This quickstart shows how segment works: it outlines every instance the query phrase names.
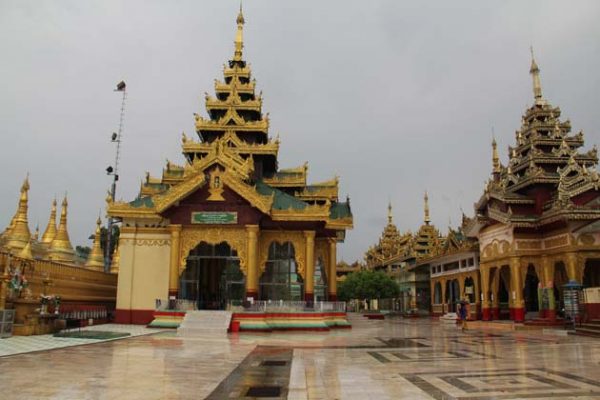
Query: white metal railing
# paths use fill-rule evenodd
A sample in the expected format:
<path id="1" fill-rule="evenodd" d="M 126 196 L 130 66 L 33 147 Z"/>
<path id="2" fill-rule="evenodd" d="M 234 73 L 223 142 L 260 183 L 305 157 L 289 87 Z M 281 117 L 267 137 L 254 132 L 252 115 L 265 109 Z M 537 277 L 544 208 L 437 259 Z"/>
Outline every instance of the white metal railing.
<path id="1" fill-rule="evenodd" d="M 323 312 L 346 312 L 346 302 L 334 302 L 316 301 L 311 303 L 304 301 L 286 301 L 282 300 L 276 301 L 272 300 L 264 301 L 260 300 L 251 302 L 247 301 L 230 301 L 227 308 L 233 311 L 268 312 L 302 312 L 306 311 Z"/>
<path id="2" fill-rule="evenodd" d="M 179 299 L 155 299 L 155 311 L 188 311 L 197 309 L 197 302 L 193 300 Z"/>

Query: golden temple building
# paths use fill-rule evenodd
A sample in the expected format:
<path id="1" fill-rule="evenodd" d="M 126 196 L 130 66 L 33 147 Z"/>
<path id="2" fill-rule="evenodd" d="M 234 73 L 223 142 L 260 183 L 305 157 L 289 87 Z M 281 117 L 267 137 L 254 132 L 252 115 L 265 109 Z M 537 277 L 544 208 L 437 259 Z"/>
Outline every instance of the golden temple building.
<path id="1" fill-rule="evenodd" d="M 233 57 L 223 69 L 223 80 L 215 82 L 215 96 L 205 96 L 207 117 L 195 114 L 195 128 L 199 139 L 182 135 L 183 166 L 167 162 L 160 179 L 147 174 L 137 199 L 130 202 L 108 202 L 108 214 L 122 222 L 119 244 L 117 323 L 147 323 L 151 320 L 157 299 L 184 299 L 196 303 L 200 309 L 219 309 L 251 299 L 316 301 L 336 299 L 336 247 L 353 223 L 349 201 L 338 201 L 338 177 L 322 183 L 307 184 L 307 163 L 295 168 L 278 169 L 279 139 L 269 138 L 269 117 L 262 112 L 262 97 L 256 94 L 256 83 L 243 56 L 243 39 L 244 15 L 239 10 Z"/>
<path id="2" fill-rule="evenodd" d="M 572 280 L 585 286 L 600 286 L 600 177 L 596 169 L 598 161 L 597 150 L 581 151 L 584 144 L 583 132 L 571 133 L 571 121 L 561 119 L 561 109 L 550 104 L 543 96 L 539 68 L 532 55 L 530 72 L 533 83 L 533 105 L 524 112 L 520 127 L 515 134 L 515 144 L 509 148 L 509 159 L 506 167 L 500 163 L 495 140 L 492 146 L 492 177 L 475 207 L 476 216 L 464 231 L 467 235 L 478 239 L 480 248 L 480 261 L 482 316 L 484 320 L 509 318 L 515 321 L 522 321 L 531 313 L 553 321 L 563 300 L 563 285 Z M 593 316 L 598 310 L 587 310 Z"/>
<path id="3" fill-rule="evenodd" d="M 424 216 L 423 223 L 415 234 L 408 232 L 401 234 L 393 222 L 391 202 L 388 206 L 388 222 L 377 244 L 369 248 L 365 254 L 365 263 L 367 269 L 383 270 L 399 283 L 401 293 L 398 307 L 401 312 L 416 314 L 428 314 L 430 309 L 430 289 L 429 272 L 427 268 L 422 267 L 418 262 L 422 259 L 437 254 L 443 245 L 445 240 L 435 226 L 431 224 L 428 193 L 424 194 Z"/>

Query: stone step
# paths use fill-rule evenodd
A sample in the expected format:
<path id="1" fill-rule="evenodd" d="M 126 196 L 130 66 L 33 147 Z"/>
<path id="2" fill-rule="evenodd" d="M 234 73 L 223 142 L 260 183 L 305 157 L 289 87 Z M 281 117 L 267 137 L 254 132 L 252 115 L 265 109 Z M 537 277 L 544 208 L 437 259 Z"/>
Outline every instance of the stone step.
<path id="1" fill-rule="evenodd" d="M 213 336 L 222 337 L 227 335 L 227 331 L 231 323 L 232 313 L 227 311 L 194 310 L 196 311 L 188 311 L 184 319 L 180 325 L 177 332 L 179 336 L 193 337 L 202 336 Z"/>
<path id="2" fill-rule="evenodd" d="M 580 327 L 586 329 L 595 330 L 599 332 L 600 332 L 600 324 L 590 323 L 584 323 L 582 324 L 575 329 L 579 329 Z"/>

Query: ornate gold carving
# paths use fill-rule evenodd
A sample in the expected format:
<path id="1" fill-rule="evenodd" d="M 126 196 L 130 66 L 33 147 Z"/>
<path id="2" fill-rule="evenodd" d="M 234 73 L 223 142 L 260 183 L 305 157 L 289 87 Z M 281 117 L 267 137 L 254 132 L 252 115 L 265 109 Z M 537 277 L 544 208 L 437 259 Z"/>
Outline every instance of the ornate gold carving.
<path id="1" fill-rule="evenodd" d="M 297 265 L 297 271 L 304 279 L 305 259 L 305 240 L 302 231 L 261 231 L 260 240 L 259 277 L 265 270 L 268 258 L 270 245 L 274 242 L 281 244 L 288 242 L 292 243 L 294 247 L 295 260 Z"/>
<path id="2" fill-rule="evenodd" d="M 545 248 L 549 248 L 565 246 L 569 244 L 568 241 L 568 235 L 561 235 L 561 236 L 550 238 L 545 240 L 544 242 Z"/>
<path id="3" fill-rule="evenodd" d="M 247 240 L 246 231 L 241 228 L 213 227 L 204 227 L 195 229 L 183 229 L 181 233 L 181 244 L 179 270 L 180 275 L 186 267 L 186 260 L 190 251 L 196 247 L 200 242 L 205 242 L 211 245 L 215 245 L 224 242 L 236 250 L 240 261 L 240 269 L 246 276 L 247 246 Z"/>
<path id="4" fill-rule="evenodd" d="M 156 212 L 161 213 L 176 202 L 187 196 L 199 188 L 203 186 L 206 182 L 205 176 L 202 174 L 196 174 L 180 184 L 171 187 L 168 191 L 163 194 L 155 196 L 153 199 L 155 206 Z"/>
<path id="5" fill-rule="evenodd" d="M 207 199 L 209 201 L 223 201 L 225 200 L 222 194 L 224 190 L 223 185 L 221 178 L 222 174 L 222 170 L 218 167 L 210 173 L 209 196 Z"/>
<path id="6" fill-rule="evenodd" d="M 517 246 L 518 250 L 541 250 L 542 248 L 542 242 L 539 240 L 518 240 L 517 242 Z"/>
<path id="7" fill-rule="evenodd" d="M 157 239 L 135 238 L 137 239 L 129 238 L 120 238 L 119 242 L 125 244 L 132 244 L 136 246 L 155 247 L 169 246 L 171 243 L 170 239 Z"/>
<path id="8" fill-rule="evenodd" d="M 582 234 L 578 239 L 579 244 L 586 246 L 589 246 L 594 245 L 595 241 L 595 239 L 593 235 L 589 234 Z"/>

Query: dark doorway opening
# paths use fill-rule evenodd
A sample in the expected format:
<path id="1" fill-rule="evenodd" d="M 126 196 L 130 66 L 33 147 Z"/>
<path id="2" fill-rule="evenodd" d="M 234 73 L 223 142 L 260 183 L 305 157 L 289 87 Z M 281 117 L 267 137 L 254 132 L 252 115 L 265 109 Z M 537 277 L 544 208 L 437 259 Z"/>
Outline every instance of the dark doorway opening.
<path id="1" fill-rule="evenodd" d="M 191 250 L 187 258 L 186 267 L 180 278 L 180 298 L 196 301 L 198 309 L 225 309 L 229 302 L 241 304 L 245 294 L 245 278 L 240 268 L 240 261 L 236 251 L 225 242 L 213 246 L 202 241 L 197 247 Z"/>

